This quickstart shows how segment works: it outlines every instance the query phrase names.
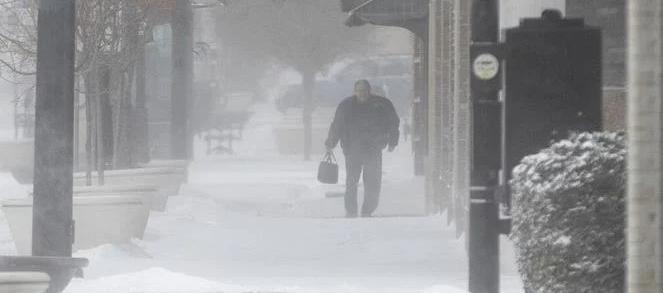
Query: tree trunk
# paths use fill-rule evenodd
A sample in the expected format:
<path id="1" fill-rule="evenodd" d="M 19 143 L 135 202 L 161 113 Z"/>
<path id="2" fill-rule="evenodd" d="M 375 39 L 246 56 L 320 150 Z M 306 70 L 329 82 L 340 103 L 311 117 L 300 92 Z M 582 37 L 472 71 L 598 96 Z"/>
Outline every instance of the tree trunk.
<path id="1" fill-rule="evenodd" d="M 663 70 L 661 61 L 663 52 L 662 29 L 663 5 L 662 1 L 628 1 L 627 7 L 628 15 L 628 61 L 628 154 L 627 243 L 627 285 L 627 292 L 633 293 L 642 292 L 663 292 L 663 180 L 663 145 L 662 141 L 663 109 L 661 98 L 663 92 L 661 83 Z"/>
<path id="2" fill-rule="evenodd" d="M 150 161 L 149 146 L 148 112 L 146 105 L 147 98 L 146 91 L 146 78 L 145 49 L 143 44 L 138 50 L 138 57 L 135 66 L 135 80 L 136 88 L 135 105 L 133 110 L 132 121 L 133 121 L 131 129 L 132 133 L 132 151 L 135 157 L 136 163 L 146 163 Z"/>
<path id="3" fill-rule="evenodd" d="M 132 167 L 132 162 L 133 162 L 129 138 L 130 134 L 131 112 L 132 110 L 130 102 L 131 97 L 132 77 L 131 70 L 128 72 L 120 72 L 118 75 L 120 79 L 119 100 L 116 111 L 115 123 L 116 123 L 114 135 L 113 167 L 116 169 L 126 169 Z"/>
<path id="4" fill-rule="evenodd" d="M 96 157 L 94 153 L 96 141 L 96 132 L 95 127 L 96 123 L 97 111 L 98 92 L 96 67 L 94 65 L 86 75 L 84 80 L 85 86 L 85 94 L 86 102 L 85 106 L 86 110 L 86 142 L 85 146 L 86 150 L 86 185 L 92 185 L 92 172 L 95 168 L 96 162 Z"/>
<path id="5" fill-rule="evenodd" d="M 171 108 L 171 159 L 189 159 L 191 154 L 190 144 L 192 139 L 190 134 L 189 117 L 189 108 L 190 102 L 193 97 L 193 14 L 191 0 L 176 0 L 171 26 L 172 30 L 172 57 L 173 65 L 172 69 Z"/>
<path id="6" fill-rule="evenodd" d="M 19 96 L 17 86 L 18 88 L 18 84 L 14 84 L 13 87 L 13 98 L 14 98 L 13 102 L 14 124 L 14 139 L 17 140 L 19 139 L 19 134 L 21 126 L 20 115 L 18 111 L 19 105 Z"/>
<path id="7" fill-rule="evenodd" d="M 303 123 L 304 135 L 304 160 L 311 160 L 312 148 L 312 122 L 313 106 L 315 79 L 315 75 L 314 71 L 308 71 L 304 70 L 302 74 L 303 102 L 302 119 Z"/>
<path id="8" fill-rule="evenodd" d="M 110 103 L 111 79 L 111 72 L 108 66 L 103 65 L 98 68 L 98 83 L 99 83 L 95 114 L 96 146 L 98 181 L 99 185 L 105 185 L 104 172 L 106 168 L 112 160 L 113 156 L 113 129 L 112 108 Z"/>
<path id="9" fill-rule="evenodd" d="M 80 124 L 80 76 L 76 76 L 75 81 L 74 111 L 74 123 L 73 138 L 74 142 L 73 147 L 73 159 L 74 171 L 77 172 L 80 168 L 79 164 L 80 158 L 79 158 Z"/>
<path id="10" fill-rule="evenodd" d="M 142 118 L 146 118 L 145 99 L 145 38 L 144 33 L 152 31 L 147 27 L 141 27 L 140 17 L 137 15 L 140 8 L 136 3 L 131 2 L 126 5 L 127 14 L 126 21 L 127 30 L 124 37 L 129 40 L 123 47 L 123 52 L 130 57 L 130 63 L 123 75 L 124 87 L 121 92 L 119 130 L 119 145 L 117 151 L 120 155 L 116 157 L 116 163 L 118 168 L 126 168 L 135 166 L 139 162 L 146 163 L 148 160 L 148 147 L 147 120 Z"/>
<path id="11" fill-rule="evenodd" d="M 34 256 L 50 256 L 71 257 L 73 238 L 72 204 L 73 166 L 73 131 L 75 44 L 75 0 L 60 0 L 56 1 L 40 0 L 38 16 L 38 42 L 37 55 L 35 161 L 32 250 Z"/>

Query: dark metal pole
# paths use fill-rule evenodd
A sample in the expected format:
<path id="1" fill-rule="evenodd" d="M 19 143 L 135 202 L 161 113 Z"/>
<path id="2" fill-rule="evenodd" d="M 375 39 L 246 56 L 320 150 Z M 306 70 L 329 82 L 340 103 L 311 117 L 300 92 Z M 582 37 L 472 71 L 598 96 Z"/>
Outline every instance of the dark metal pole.
<path id="1" fill-rule="evenodd" d="M 482 88 L 473 84 L 471 91 L 472 105 L 472 135 L 473 139 L 470 206 L 469 247 L 469 289 L 471 293 L 499 293 L 499 225 L 498 204 L 495 197 L 495 193 L 499 184 L 498 175 L 501 168 L 501 104 L 499 100 L 499 90 Z M 473 0 L 472 13 L 472 46 L 496 44 L 498 43 L 499 20 L 498 0 Z"/>
<path id="2" fill-rule="evenodd" d="M 189 106 L 193 97 L 193 14 L 192 5 L 190 0 L 176 0 L 174 9 L 172 22 L 171 26 L 172 30 L 172 59 L 173 63 L 172 67 L 171 110 L 171 157 L 174 159 L 189 159 L 191 150 L 190 144 L 192 139 L 189 127 Z"/>
<path id="3" fill-rule="evenodd" d="M 35 164 L 32 251 L 35 256 L 56 256 L 71 257 L 73 234 L 72 205 L 73 143 L 74 75 L 75 41 L 75 0 L 41 0 L 39 5 L 36 92 Z"/>

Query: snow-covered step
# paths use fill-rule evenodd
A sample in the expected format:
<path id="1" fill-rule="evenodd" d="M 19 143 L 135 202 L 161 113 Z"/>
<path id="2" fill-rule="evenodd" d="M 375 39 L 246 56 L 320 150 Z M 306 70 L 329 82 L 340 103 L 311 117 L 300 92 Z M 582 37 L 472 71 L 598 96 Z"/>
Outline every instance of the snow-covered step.
<path id="1" fill-rule="evenodd" d="M 74 250 L 86 249 L 109 243 L 127 243 L 131 239 L 144 234 L 150 212 L 141 196 L 133 195 L 110 195 L 108 196 L 74 196 L 73 201 L 73 218 L 75 222 L 75 240 L 73 246 Z M 33 197 L 7 200 L 2 203 L 2 208 L 10 228 L 17 251 L 21 255 L 30 255 L 32 244 L 32 229 Z"/>

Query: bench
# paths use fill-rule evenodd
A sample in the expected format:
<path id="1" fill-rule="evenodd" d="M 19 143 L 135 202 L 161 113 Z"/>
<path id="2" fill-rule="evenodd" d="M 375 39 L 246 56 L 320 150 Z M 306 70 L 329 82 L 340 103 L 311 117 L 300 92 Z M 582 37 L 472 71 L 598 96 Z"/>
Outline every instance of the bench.
<path id="1" fill-rule="evenodd" d="M 23 293 L 38 292 L 57 293 L 62 292 L 74 277 L 83 277 L 83 273 L 82 268 L 86 267 L 89 263 L 88 259 L 80 258 L 53 257 L 18 256 L 0 256 L 0 289 L 9 288 L 12 282 L 17 285 L 20 283 L 26 285 L 24 288 L 35 291 L 0 291 L 1 292 Z M 44 282 L 47 282 L 46 286 L 48 289 L 43 288 Z M 16 286 L 12 289 L 21 289 L 21 287 Z M 42 291 L 35 290 L 42 289 Z"/>

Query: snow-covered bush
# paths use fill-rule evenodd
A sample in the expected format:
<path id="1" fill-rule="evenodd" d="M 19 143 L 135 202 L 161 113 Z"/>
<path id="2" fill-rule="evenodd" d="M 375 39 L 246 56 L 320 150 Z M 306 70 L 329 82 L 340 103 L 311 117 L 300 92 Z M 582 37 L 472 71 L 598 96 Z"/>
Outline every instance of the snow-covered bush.
<path id="1" fill-rule="evenodd" d="M 626 153 L 624 133 L 583 133 L 557 143 L 535 155 L 526 157 L 514 170 L 511 184 L 513 193 L 513 227 L 512 238 L 515 243 L 519 269 L 528 293 L 587 293 L 591 292 L 612 293 L 623 292 L 624 284 L 625 243 L 624 236 L 625 214 Z"/>

